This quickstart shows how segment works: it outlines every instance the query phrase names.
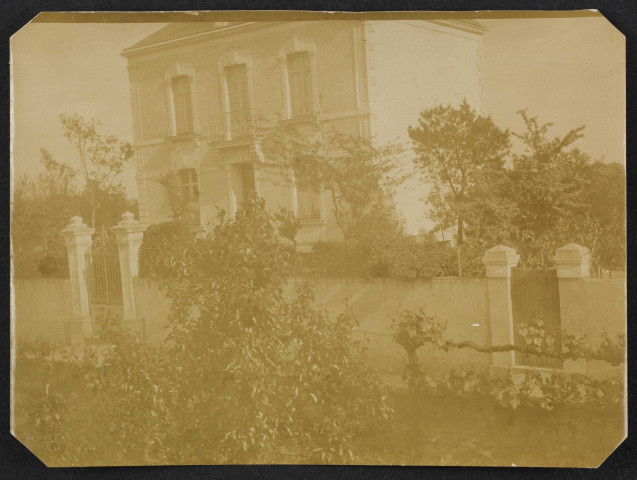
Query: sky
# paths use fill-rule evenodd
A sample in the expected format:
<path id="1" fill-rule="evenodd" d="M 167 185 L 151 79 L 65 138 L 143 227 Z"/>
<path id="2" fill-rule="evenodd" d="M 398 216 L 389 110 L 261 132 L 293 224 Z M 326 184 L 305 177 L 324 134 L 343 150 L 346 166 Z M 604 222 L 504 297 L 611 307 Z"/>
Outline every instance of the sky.
<path id="1" fill-rule="evenodd" d="M 624 38 L 603 16 L 565 19 L 513 19 L 479 20 L 488 30 L 483 39 L 483 75 L 487 112 L 500 127 L 520 132 L 523 123 L 516 111 L 526 108 L 531 116 L 538 116 L 542 123 L 551 122 L 555 124 L 551 134 L 561 135 L 573 128 L 585 125 L 584 137 L 575 144 L 593 157 L 625 164 L 625 73 Z M 35 175 L 42 170 L 40 148 L 48 149 L 57 160 L 77 165 L 76 153 L 62 136 L 58 115 L 62 113 L 77 113 L 102 120 L 103 133 L 115 135 L 123 140 L 132 141 L 132 126 L 128 76 L 126 61 L 120 54 L 122 50 L 164 26 L 156 23 L 87 24 L 31 23 L 15 34 L 11 40 L 13 109 L 13 136 L 12 147 L 13 173 L 16 177 L 26 173 Z M 124 181 L 130 196 L 136 195 L 134 166 L 124 173 Z"/>

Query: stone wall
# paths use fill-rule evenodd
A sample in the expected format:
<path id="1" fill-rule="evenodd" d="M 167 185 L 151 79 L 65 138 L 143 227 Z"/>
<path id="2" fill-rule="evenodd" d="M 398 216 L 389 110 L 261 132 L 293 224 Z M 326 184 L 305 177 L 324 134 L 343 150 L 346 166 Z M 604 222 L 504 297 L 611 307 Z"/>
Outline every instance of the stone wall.
<path id="1" fill-rule="evenodd" d="M 39 339 L 65 343 L 70 342 L 70 323 L 73 315 L 71 297 L 71 282 L 67 279 L 57 279 L 43 278 L 41 279 L 20 279 L 14 280 L 13 285 L 15 293 L 15 302 L 13 306 L 13 331 L 17 343 L 34 341 Z"/>

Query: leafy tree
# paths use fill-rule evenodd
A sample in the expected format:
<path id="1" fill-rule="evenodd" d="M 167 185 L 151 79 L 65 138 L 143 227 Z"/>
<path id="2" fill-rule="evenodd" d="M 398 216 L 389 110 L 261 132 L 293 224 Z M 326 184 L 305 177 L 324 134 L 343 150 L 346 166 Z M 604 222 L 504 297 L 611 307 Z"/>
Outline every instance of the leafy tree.
<path id="1" fill-rule="evenodd" d="M 67 271 L 66 249 L 59 231 L 65 227 L 73 215 L 77 214 L 79 195 L 75 182 L 75 171 L 66 165 L 57 163 L 48 154 L 42 157 L 45 169 L 35 180 L 25 175 L 17 181 L 14 189 L 11 230 L 15 273 L 16 277 L 33 276 L 37 271 L 46 276 L 56 273 L 65 275 Z"/>
<path id="2" fill-rule="evenodd" d="M 583 174 L 584 187 L 582 193 L 582 203 L 586 206 L 583 210 L 574 220 L 576 231 L 582 243 L 591 250 L 592 267 L 599 272 L 600 268 L 621 270 L 625 268 L 626 256 L 626 175 L 624 167 L 617 163 L 604 163 L 599 160 L 586 165 Z"/>
<path id="3" fill-rule="evenodd" d="M 431 191 L 431 204 L 435 207 L 437 217 L 446 218 L 450 210 L 453 214 L 457 228 L 458 274 L 462 277 L 461 247 L 465 238 L 465 225 L 476 226 L 480 217 L 475 211 L 490 211 L 481 217 L 485 220 L 492 216 L 491 224 L 498 223 L 500 217 L 508 214 L 510 208 L 502 209 L 495 198 L 494 186 L 504 180 L 504 162 L 510 146 L 508 131 L 501 131 L 489 117 L 478 115 L 465 100 L 458 107 L 446 106 L 439 106 L 424 110 L 419 117 L 417 126 L 408 128 L 409 135 L 412 140 L 416 157 L 414 161 L 426 181 L 435 186 Z"/>
<path id="4" fill-rule="evenodd" d="M 275 218 L 265 210 L 263 201 L 252 198 L 238 211 L 233 222 L 222 218 L 210 235 L 196 240 L 161 283 L 172 302 L 168 344 L 157 350 L 138 342 L 123 330 L 115 330 L 108 336 L 116 345 L 105 353 L 102 363 L 89 364 L 84 377 L 96 403 L 95 422 L 113 427 L 103 433 L 116 448 L 118 463 L 147 464 L 325 462 L 350 462 L 356 459 L 354 440 L 368 427 L 387 418 L 392 413 L 385 389 L 364 361 L 362 346 L 352 338 L 356 319 L 348 309 L 336 318 L 330 318 L 325 311 L 316 308 L 308 284 L 286 293 L 286 273 L 292 269 L 290 248 L 279 240 Z"/>
<path id="5" fill-rule="evenodd" d="M 60 114 L 59 118 L 63 128 L 63 135 L 77 150 L 80 166 L 76 174 L 83 182 L 83 193 L 90 207 L 90 226 L 96 227 L 96 211 L 104 201 L 104 194 L 115 194 L 123 197 L 123 188 L 117 181 L 120 175 L 133 158 L 134 152 L 132 145 L 127 142 L 123 142 L 111 135 L 104 135 L 98 132 L 101 122 L 95 119 L 87 120 L 79 115 Z M 44 157 L 52 158 L 50 154 L 43 149 L 42 153 Z"/>
<path id="6" fill-rule="evenodd" d="M 348 135 L 332 130 L 324 132 L 320 125 L 314 128 L 303 130 L 287 126 L 272 129 L 264 139 L 263 150 L 265 155 L 280 172 L 292 171 L 304 187 L 315 192 L 325 191 L 329 196 L 336 221 L 347 243 L 369 251 L 372 256 L 401 231 L 391 196 L 396 186 L 400 184 L 404 176 L 401 170 L 401 148 L 398 144 L 375 145 L 371 139 Z"/>
<path id="7" fill-rule="evenodd" d="M 252 198 L 238 213 L 234 222 L 221 220 L 211 235 L 194 243 L 178 276 L 167 283 L 166 291 L 173 300 L 171 315 L 173 326 L 171 337 L 176 346 L 174 361 L 181 368 L 180 393 L 190 400 L 193 416 L 208 412 L 202 421 L 211 422 L 186 442 L 186 447 L 218 451 L 216 461 L 253 461 L 265 452 L 275 453 L 278 445 L 295 445 L 305 452 L 313 452 L 315 462 L 351 458 L 351 439 L 367 419 L 388 415 L 389 411 L 379 383 L 370 375 L 357 353 L 358 348 L 351 338 L 355 319 L 347 312 L 334 321 L 312 306 L 312 292 L 304 285 L 290 303 L 284 296 L 285 273 L 291 270 L 290 251 L 279 241 L 273 217 L 265 211 L 263 201 Z"/>
<path id="8" fill-rule="evenodd" d="M 527 131 L 514 135 L 521 140 L 525 148 L 524 153 L 513 155 L 513 167 L 510 174 L 512 181 L 509 197 L 516 200 L 519 211 L 515 221 L 518 232 L 517 244 L 521 247 L 522 260 L 529 265 L 537 264 L 544 267 L 560 242 L 566 238 L 573 237 L 573 219 L 580 220 L 577 212 L 582 212 L 585 207 L 582 194 L 584 187 L 583 174 L 590 160 L 588 156 L 576 148 L 568 149 L 576 140 L 582 137 L 583 126 L 572 130 L 562 137 L 548 138 L 548 132 L 553 123 L 540 124 L 536 117 L 529 117 L 524 109 L 519 112 Z"/>

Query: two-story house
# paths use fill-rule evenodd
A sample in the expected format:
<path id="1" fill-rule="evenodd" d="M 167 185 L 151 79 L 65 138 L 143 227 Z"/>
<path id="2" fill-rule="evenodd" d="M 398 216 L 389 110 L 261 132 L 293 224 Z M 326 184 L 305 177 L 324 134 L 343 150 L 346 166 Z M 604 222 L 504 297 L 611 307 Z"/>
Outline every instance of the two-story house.
<path id="1" fill-rule="evenodd" d="M 371 137 L 380 142 L 397 139 L 407 140 L 407 126 L 415 123 L 422 109 L 442 103 L 459 103 L 464 97 L 479 111 L 485 110 L 481 82 L 481 36 L 486 29 L 471 20 L 393 20 L 365 21 L 331 20 L 313 21 L 194 23 L 171 24 L 123 51 L 128 61 L 136 154 L 140 221 L 151 224 L 170 219 L 169 195 L 161 178 L 173 171 L 183 200 L 188 204 L 188 219 L 193 225 L 208 229 L 220 208 L 232 215 L 250 191 L 256 191 L 270 208 L 287 207 L 300 219 L 299 245 L 338 240 L 342 237 L 333 217 L 329 194 L 308 190 L 293 171 L 283 175 L 270 168 L 258 141 L 261 115 L 302 126 L 321 117 L 321 123 L 347 133 Z"/>

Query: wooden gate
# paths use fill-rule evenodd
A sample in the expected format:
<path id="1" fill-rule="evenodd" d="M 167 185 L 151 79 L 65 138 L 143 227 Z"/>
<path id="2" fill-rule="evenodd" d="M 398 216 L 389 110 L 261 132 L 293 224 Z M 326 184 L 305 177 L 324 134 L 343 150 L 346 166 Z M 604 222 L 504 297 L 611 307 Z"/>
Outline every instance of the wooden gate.
<path id="1" fill-rule="evenodd" d="M 520 335 L 518 330 L 521 324 L 529 324 L 539 320 L 543 321 L 546 335 L 554 338 L 557 350 L 560 353 L 562 343 L 561 334 L 560 306 L 559 295 L 559 286 L 556 270 L 544 269 L 532 269 L 512 268 L 511 294 L 515 344 L 524 344 L 524 340 Z M 517 365 L 546 368 L 562 368 L 562 360 L 515 352 L 515 361 Z"/>

